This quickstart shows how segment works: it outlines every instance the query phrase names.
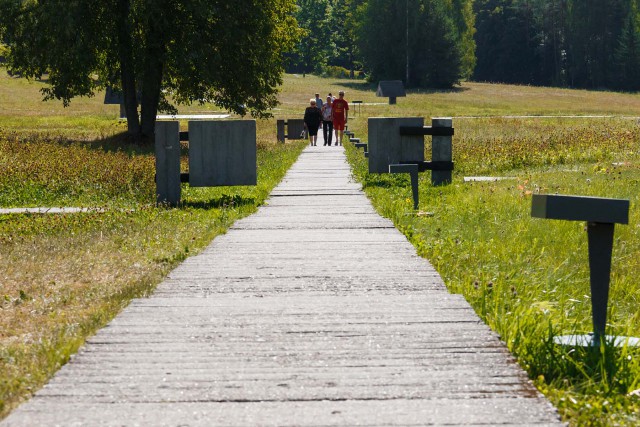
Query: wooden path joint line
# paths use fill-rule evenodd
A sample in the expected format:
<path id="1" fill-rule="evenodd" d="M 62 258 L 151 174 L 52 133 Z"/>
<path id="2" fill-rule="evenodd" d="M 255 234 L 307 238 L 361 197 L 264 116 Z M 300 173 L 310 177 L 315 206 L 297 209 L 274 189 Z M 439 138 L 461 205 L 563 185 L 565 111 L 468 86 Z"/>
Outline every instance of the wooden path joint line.
<path id="1" fill-rule="evenodd" d="M 449 294 L 436 271 L 387 220 L 377 215 L 358 184 L 352 181 L 342 147 L 324 147 L 321 140 L 316 147 L 308 147 L 258 213 L 237 222 L 227 234 L 217 237 L 203 253 L 189 258 L 169 275 L 150 298 L 137 299 L 106 327 L 98 332 L 44 388 L 0 423 L 1 427 L 16 426 L 217 425 L 234 426 L 268 425 L 325 426 L 374 425 L 561 425 L 556 410 L 541 396 L 498 338 L 479 318 L 461 296 Z"/>

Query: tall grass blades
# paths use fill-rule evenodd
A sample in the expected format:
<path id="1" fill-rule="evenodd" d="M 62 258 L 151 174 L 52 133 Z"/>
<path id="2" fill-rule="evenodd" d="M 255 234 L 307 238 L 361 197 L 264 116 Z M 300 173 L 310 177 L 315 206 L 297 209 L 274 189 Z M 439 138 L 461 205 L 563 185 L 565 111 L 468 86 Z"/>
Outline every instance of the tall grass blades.
<path id="1" fill-rule="evenodd" d="M 307 143 L 276 144 L 271 129 L 275 129 L 275 122 L 260 122 L 258 129 L 258 186 L 251 187 L 183 188 L 182 205 L 175 210 L 155 206 L 154 159 L 149 149 L 108 141 L 71 141 L 60 135 L 5 133 L 0 136 L 0 169 L 7 172 L 0 175 L 0 206 L 70 206 L 101 207 L 105 210 L 73 215 L 0 215 L 0 417 L 41 386 L 97 328 L 102 327 L 133 298 L 149 293 L 167 272 L 188 256 L 198 253 L 217 235 L 224 233 L 235 220 L 255 212 Z"/>
<path id="2" fill-rule="evenodd" d="M 413 212 L 410 185 L 407 177 L 368 174 L 364 157 L 351 146 L 347 146 L 348 157 L 354 168 L 354 174 L 362 183 L 377 210 L 396 224 L 414 244 L 419 254 L 432 262 L 452 292 L 463 294 L 483 320 L 498 333 L 541 390 L 558 406 L 564 417 L 574 425 L 637 425 L 640 421 L 640 400 L 635 391 L 640 383 L 640 349 L 603 347 L 602 353 L 553 345 L 553 337 L 562 334 L 583 334 L 592 331 L 587 242 L 584 223 L 535 219 L 530 216 L 532 193 L 553 193 L 625 198 L 631 199 L 630 225 L 617 225 L 615 235 L 608 333 L 640 337 L 640 285 L 636 280 L 640 265 L 640 214 L 637 210 L 640 199 L 640 133 L 635 122 L 627 120 L 572 122 L 560 128 L 556 120 L 483 119 L 478 122 L 462 120 L 455 124 L 454 151 L 455 170 L 453 184 L 432 188 L 427 172 L 420 179 L 420 212 Z M 463 183 L 462 176 L 485 174 L 510 178 L 495 182 Z"/>

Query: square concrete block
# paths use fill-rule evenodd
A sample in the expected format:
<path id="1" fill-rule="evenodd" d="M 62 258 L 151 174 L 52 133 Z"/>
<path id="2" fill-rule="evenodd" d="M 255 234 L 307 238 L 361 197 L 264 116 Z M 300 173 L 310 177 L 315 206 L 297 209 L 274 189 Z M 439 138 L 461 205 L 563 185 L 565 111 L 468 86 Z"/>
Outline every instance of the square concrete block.
<path id="1" fill-rule="evenodd" d="M 220 186 L 257 185 L 256 120 L 241 120 L 239 121 L 189 121 L 189 185 L 195 187 Z"/>
<path id="2" fill-rule="evenodd" d="M 389 164 L 397 164 L 404 161 L 424 161 L 424 136 L 420 135 L 400 135 L 400 126 L 409 126 L 422 127 L 424 124 L 424 119 L 420 117 L 414 118 L 368 118 L 368 136 L 369 168 L 369 173 L 389 173 Z"/>

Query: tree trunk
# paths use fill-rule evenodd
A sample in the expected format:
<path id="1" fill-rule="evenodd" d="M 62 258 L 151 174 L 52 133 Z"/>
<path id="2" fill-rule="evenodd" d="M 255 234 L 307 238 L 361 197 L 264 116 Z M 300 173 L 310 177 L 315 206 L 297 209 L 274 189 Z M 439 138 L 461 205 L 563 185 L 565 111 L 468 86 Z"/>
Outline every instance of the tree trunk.
<path id="1" fill-rule="evenodd" d="M 125 109 L 127 121 L 128 133 L 136 138 L 140 138 L 141 128 L 137 108 L 138 104 L 133 59 L 132 47 L 133 42 L 131 32 L 131 28 L 129 16 L 130 10 L 130 0 L 120 0 L 118 3 L 118 46 L 121 68 L 121 84 L 123 92 Z"/>
<path id="2" fill-rule="evenodd" d="M 141 134 L 143 141 L 153 141 L 155 130 L 155 124 L 160 96 L 163 68 L 163 62 L 154 60 L 156 58 L 151 58 L 146 68 L 143 79 L 143 83 L 141 105 Z"/>
<path id="3" fill-rule="evenodd" d="M 145 54 L 145 61 L 142 80 L 141 121 L 141 134 L 143 142 L 153 142 L 155 131 L 155 125 L 159 102 L 163 75 L 166 50 L 163 28 L 158 24 L 159 18 L 149 18 L 149 28 L 147 29 L 146 40 L 147 46 Z M 161 14 L 163 8 L 159 8 Z"/>

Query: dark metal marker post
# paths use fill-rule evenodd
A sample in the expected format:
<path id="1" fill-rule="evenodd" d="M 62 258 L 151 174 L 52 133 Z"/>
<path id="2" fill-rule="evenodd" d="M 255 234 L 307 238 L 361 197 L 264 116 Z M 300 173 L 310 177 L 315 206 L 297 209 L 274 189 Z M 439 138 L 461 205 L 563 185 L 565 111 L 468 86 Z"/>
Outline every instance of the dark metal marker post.
<path id="1" fill-rule="evenodd" d="M 363 102 L 364 101 L 358 100 L 354 100 L 350 102 L 353 104 L 354 108 L 353 118 L 354 117 L 356 117 L 356 113 L 361 114 L 361 106 Z"/>
<path id="2" fill-rule="evenodd" d="M 587 221 L 588 244 L 593 327 L 593 336 L 566 336 L 556 337 L 556 343 L 564 345 L 577 346 L 599 346 L 603 338 L 610 338 L 605 335 L 610 278 L 612 252 L 615 223 L 628 224 L 629 200 L 575 196 L 553 195 L 533 195 L 531 216 L 541 218 L 581 221 Z M 634 338 L 616 337 L 613 341 L 614 346 L 626 343 L 637 346 L 640 340 Z"/>

